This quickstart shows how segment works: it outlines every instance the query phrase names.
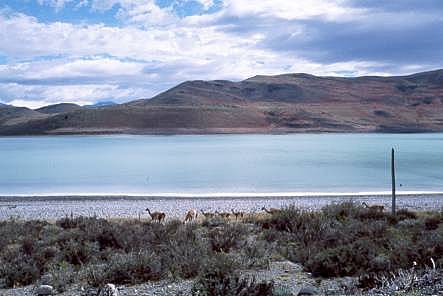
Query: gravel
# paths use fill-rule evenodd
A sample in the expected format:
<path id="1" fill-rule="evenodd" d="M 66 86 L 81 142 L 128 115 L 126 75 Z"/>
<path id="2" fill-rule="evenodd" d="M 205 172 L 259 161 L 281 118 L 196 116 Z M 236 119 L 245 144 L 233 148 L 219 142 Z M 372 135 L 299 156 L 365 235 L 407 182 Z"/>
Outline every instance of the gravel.
<path id="1" fill-rule="evenodd" d="M 229 211 L 233 209 L 237 211 L 258 212 L 263 206 L 270 207 L 281 207 L 292 205 L 308 209 L 318 209 L 330 203 L 352 200 L 356 202 L 361 202 L 365 201 L 369 204 L 383 204 L 386 208 L 390 208 L 390 196 L 354 196 L 334 197 L 320 196 L 276 198 L 272 197 L 236 198 L 169 198 L 119 197 L 113 196 L 91 197 L 0 197 L 0 220 L 15 218 L 25 220 L 39 219 L 52 220 L 71 215 L 76 216 L 95 216 L 105 218 L 144 218 L 149 217 L 144 210 L 148 207 L 152 210 L 166 212 L 167 219 L 176 218 L 183 219 L 187 209 L 201 209 L 207 211 Z M 435 194 L 406 195 L 397 197 L 397 204 L 399 208 L 407 208 L 417 210 L 439 210 L 443 208 L 443 195 Z"/>
<path id="2" fill-rule="evenodd" d="M 268 269 L 242 271 L 242 275 L 246 277 L 254 276 L 257 281 L 274 281 L 276 287 L 280 288 L 286 291 L 294 293 L 298 291 L 303 287 L 316 287 L 315 280 L 311 277 L 309 273 L 304 272 L 301 265 L 286 261 L 279 261 L 277 262 L 271 262 Z M 194 280 L 164 280 L 157 282 L 153 282 L 132 286 L 118 286 L 119 296 L 136 296 L 141 295 L 145 296 L 190 295 Z M 79 285 L 74 285 L 67 291 L 59 295 L 68 296 L 88 296 L 97 295 L 98 290 L 94 288 L 86 288 Z M 23 288 L 4 290 L 0 290 L 0 295 L 11 296 L 20 296 L 35 295 L 35 290 L 34 286 L 28 286 Z"/>

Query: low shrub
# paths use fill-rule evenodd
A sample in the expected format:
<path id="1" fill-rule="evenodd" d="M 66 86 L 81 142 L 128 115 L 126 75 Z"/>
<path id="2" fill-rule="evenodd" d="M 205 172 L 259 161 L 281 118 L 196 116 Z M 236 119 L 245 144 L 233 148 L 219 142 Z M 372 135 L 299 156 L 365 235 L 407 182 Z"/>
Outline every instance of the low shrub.
<path id="1" fill-rule="evenodd" d="M 279 288 L 274 288 L 273 291 L 272 295 L 275 296 L 290 296 L 295 295 L 288 289 L 283 288 L 281 287 L 277 287 Z"/>
<path id="2" fill-rule="evenodd" d="M 184 278 L 192 278 L 198 275 L 205 260 L 209 255 L 209 248 L 206 242 L 202 238 L 198 236 L 194 225 L 189 224 L 176 229 L 176 231 L 166 243 L 164 243 L 158 254 L 162 259 L 163 264 L 167 267 L 170 273 L 174 276 Z"/>
<path id="3" fill-rule="evenodd" d="M 441 290 L 443 287 L 443 275 L 442 270 L 428 268 L 421 270 L 417 270 L 413 267 L 408 269 L 401 269 L 394 272 L 381 274 L 374 276 L 374 287 L 370 292 L 375 295 L 437 295 L 441 294 Z"/>
<path id="4" fill-rule="evenodd" d="M 271 282 L 258 282 L 253 278 L 241 278 L 237 273 L 224 278 L 203 278 L 199 280 L 192 290 L 192 295 L 207 296 L 270 296 L 274 295 L 273 292 L 274 284 Z"/>
<path id="5" fill-rule="evenodd" d="M 344 219 L 353 218 L 357 217 L 362 210 L 364 209 L 362 205 L 357 205 L 355 202 L 349 201 L 346 202 L 329 204 L 322 208 L 322 212 L 325 216 L 330 217 L 334 219 L 339 221 L 343 221 Z"/>
<path id="6" fill-rule="evenodd" d="M 376 249 L 373 242 L 370 240 L 367 239 L 363 240 L 358 240 L 351 244 L 347 245 L 343 245 L 331 248 L 327 248 L 323 250 L 317 250 L 312 256 L 308 256 L 304 266 L 316 276 L 328 277 L 347 276 L 354 275 L 363 272 L 369 272 L 378 269 L 378 264 L 372 264 L 375 257 L 377 257 Z"/>
<path id="7" fill-rule="evenodd" d="M 242 278 L 238 273 L 238 269 L 266 267 L 271 259 L 284 257 L 302 264 L 306 270 L 323 277 L 349 276 L 360 277 L 361 287 L 371 287 L 376 284 L 375 277 L 381 273 L 410 268 L 413 262 L 417 262 L 417 268 L 425 268 L 433 257 L 438 266 L 443 265 L 443 229 L 440 225 L 442 218 L 440 213 L 416 213 L 406 210 L 399 210 L 395 216 L 384 212 L 372 210 L 352 202 L 325 206 L 321 211 L 308 211 L 290 207 L 271 215 L 248 216 L 245 222 L 206 220 L 201 224 L 195 223 L 184 224 L 177 220 L 164 223 L 155 223 L 132 220 L 115 221 L 95 218 L 75 217 L 65 217 L 54 224 L 38 221 L 24 222 L 13 220 L 0 222 L 0 285 L 9 287 L 39 283 L 49 274 L 57 290 L 62 291 L 75 280 L 88 280 L 91 285 L 100 286 L 108 282 L 119 284 L 135 284 L 170 277 L 187 279 L 192 278 L 198 279 L 194 290 L 206 293 L 249 293 L 254 289 L 266 294 L 271 284 Z"/>
<path id="8" fill-rule="evenodd" d="M 77 275 L 75 267 L 65 262 L 61 262 L 56 264 L 48 266 L 48 272 L 47 274 L 49 278 L 49 282 L 43 282 L 43 284 L 48 284 L 52 286 L 59 292 L 64 292 L 68 286 L 74 283 L 77 279 Z"/>
<path id="9" fill-rule="evenodd" d="M 363 286 L 375 284 L 373 280 L 365 280 L 363 277 L 387 271 L 394 271 L 400 268 L 409 268 L 414 261 L 419 264 L 429 261 L 430 257 L 440 260 L 443 256 L 443 232 L 439 230 L 440 217 L 434 216 L 428 216 L 424 218 L 417 217 L 416 213 L 406 210 L 399 210 L 395 216 L 377 209 L 364 207 L 353 202 L 346 202 L 341 204 L 332 204 L 317 212 L 303 211 L 293 207 L 289 207 L 266 219 L 257 221 L 264 228 L 263 235 L 268 241 L 278 240 L 280 247 L 281 254 L 290 260 L 302 263 L 306 270 L 312 272 L 314 276 L 328 277 L 345 276 L 361 276 Z"/>
<path id="10" fill-rule="evenodd" d="M 96 229 L 99 224 L 107 224 L 108 222 L 104 219 L 99 218 L 95 217 L 86 217 L 82 216 L 74 217 L 71 213 L 71 216 L 67 216 L 56 221 L 56 225 L 64 229 L 71 229 L 78 228 L 84 230 L 92 228 Z"/>
<path id="11" fill-rule="evenodd" d="M 203 271 L 195 283 L 192 289 L 192 295 L 205 296 L 269 296 L 273 295 L 273 290 L 274 286 L 272 282 L 262 282 L 258 283 L 254 278 L 242 278 L 237 271 L 237 263 L 229 256 L 220 252 L 214 256 L 205 266 Z"/>
<path id="12" fill-rule="evenodd" d="M 218 252 L 230 252 L 231 249 L 239 245 L 243 240 L 248 231 L 244 224 L 237 223 L 232 224 L 225 224 L 222 226 L 214 228 L 210 230 L 208 235 L 211 247 L 213 251 Z"/>
<path id="13" fill-rule="evenodd" d="M 389 215 L 389 213 L 382 211 L 370 208 L 363 208 L 358 211 L 358 214 L 356 218 L 362 221 L 373 220 L 383 220 L 388 219 Z"/>
<path id="14" fill-rule="evenodd" d="M 69 240 L 63 247 L 62 251 L 64 256 L 64 260 L 69 263 L 73 265 L 77 265 L 77 266 L 85 264 L 89 262 L 91 258 L 95 257 L 95 255 L 98 251 L 97 243 L 73 240 Z"/>
<path id="15" fill-rule="evenodd" d="M 258 222 L 262 225 L 266 225 L 266 229 L 273 229 L 278 231 L 287 232 L 300 243 L 305 246 L 309 245 L 311 242 L 319 240 L 323 237 L 324 233 L 334 222 L 332 218 L 326 215 L 322 215 L 313 211 L 305 211 L 298 209 L 293 206 L 283 209 L 278 213 L 274 214 L 268 218 Z"/>
<path id="16" fill-rule="evenodd" d="M 352 219 L 357 219 L 362 221 L 371 220 L 381 220 L 386 219 L 389 214 L 383 211 L 369 207 L 369 208 L 362 204 L 358 204 L 352 201 L 347 201 L 349 202 L 335 203 L 326 206 L 322 209 L 322 213 L 326 216 L 334 218 L 336 220 L 340 221 Z"/>
<path id="17" fill-rule="evenodd" d="M 8 260 L 0 259 L 0 278 L 3 279 L 4 284 L 7 288 L 11 287 L 15 287 L 24 285 L 28 285 L 36 281 L 40 276 L 40 271 L 32 257 L 25 255 L 19 256 L 14 255 L 14 256 L 9 258 Z"/>
<path id="18" fill-rule="evenodd" d="M 120 254 L 114 255 L 110 260 L 103 264 L 89 266 L 86 280 L 93 286 L 97 287 L 105 285 L 107 283 L 112 283 L 120 285 L 127 284 L 135 284 L 153 280 L 157 280 L 161 279 L 163 270 L 161 264 L 155 254 L 148 252 L 138 252 L 140 253 Z"/>
<path id="19" fill-rule="evenodd" d="M 411 211 L 407 209 L 399 209 L 398 211 L 397 209 L 396 215 L 399 220 L 400 221 L 408 219 L 417 219 L 417 215 L 416 213 Z"/>
<path id="20" fill-rule="evenodd" d="M 250 239 L 244 243 L 240 250 L 240 254 L 242 265 L 248 268 L 255 267 L 264 267 L 269 265 L 270 258 L 271 254 L 268 243 L 264 241 L 254 239 Z"/>
<path id="21" fill-rule="evenodd" d="M 441 223 L 440 217 L 436 216 L 425 217 L 425 226 L 426 230 L 434 230 L 438 228 L 440 223 Z"/>

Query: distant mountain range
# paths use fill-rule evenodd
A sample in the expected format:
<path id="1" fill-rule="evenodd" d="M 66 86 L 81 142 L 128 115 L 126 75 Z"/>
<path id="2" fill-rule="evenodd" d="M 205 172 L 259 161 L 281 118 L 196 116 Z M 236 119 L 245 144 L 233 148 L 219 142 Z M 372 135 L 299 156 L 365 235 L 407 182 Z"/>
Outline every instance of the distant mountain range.
<path id="1" fill-rule="evenodd" d="M 430 132 L 443 131 L 443 69 L 406 76 L 382 77 L 369 76 L 352 78 L 338 77 L 320 77 L 307 74 L 286 74 L 274 76 L 257 76 L 238 82 L 221 80 L 211 81 L 190 81 L 182 83 L 150 99 L 142 99 L 122 104 L 105 104 L 93 106 L 80 106 L 73 104 L 60 104 L 48 106 L 34 110 L 0 104 L 0 135 L 67 134 L 130 133 L 140 134 L 189 133 L 262 133 L 307 132 Z"/>
<path id="2" fill-rule="evenodd" d="M 116 105 L 118 104 L 112 101 L 100 101 L 96 103 L 91 105 L 84 105 L 84 107 L 94 108 L 108 106 Z"/>

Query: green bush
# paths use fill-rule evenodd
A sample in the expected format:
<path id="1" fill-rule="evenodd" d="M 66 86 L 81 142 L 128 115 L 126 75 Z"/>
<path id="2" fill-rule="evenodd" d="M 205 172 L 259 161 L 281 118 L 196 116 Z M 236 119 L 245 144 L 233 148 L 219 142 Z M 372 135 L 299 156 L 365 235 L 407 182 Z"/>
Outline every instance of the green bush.
<path id="1" fill-rule="evenodd" d="M 239 245 L 243 240 L 248 231 L 246 227 L 242 224 L 238 223 L 232 224 L 225 224 L 222 226 L 211 229 L 209 233 L 209 238 L 211 247 L 213 251 L 218 252 L 229 252 L 233 248 Z"/>
<path id="2" fill-rule="evenodd" d="M 325 206 L 321 211 L 309 211 L 288 207 L 273 215 L 250 216 L 247 220 L 252 223 L 206 220 L 202 224 L 196 223 L 184 224 L 177 220 L 164 223 L 154 223 L 135 220 L 114 221 L 96 218 L 68 217 L 59 220 L 54 224 L 38 221 L 25 222 L 14 220 L 0 222 L 0 284 L 8 287 L 39 283 L 42 276 L 51 275 L 54 286 L 60 291 L 75 281 L 87 280 L 96 287 L 110 281 L 119 284 L 135 284 L 169 277 L 198 279 L 195 289 L 212 293 L 238 293 L 244 291 L 260 290 L 266 295 L 270 283 L 257 283 L 253 280 L 241 278 L 237 270 L 266 266 L 271 258 L 285 257 L 302 265 L 316 276 L 331 277 L 347 275 L 360 278 L 362 288 L 374 285 L 376 276 L 381 273 L 410 268 L 415 261 L 420 269 L 430 265 L 430 258 L 434 259 L 438 266 L 443 264 L 443 231 L 441 213 L 416 213 L 406 210 L 399 210 L 395 216 L 388 213 L 372 210 L 352 202 Z"/>
<path id="3" fill-rule="evenodd" d="M 200 271 L 205 259 L 209 256 L 209 247 L 197 234 L 194 224 L 188 224 L 176 229 L 175 233 L 171 235 L 171 239 L 164 243 L 159 255 L 162 259 L 164 265 L 168 267 L 170 273 L 175 276 L 187 279 L 197 276 Z"/>
<path id="4" fill-rule="evenodd" d="M 408 219 L 417 219 L 417 215 L 416 213 L 411 211 L 407 209 L 399 209 L 398 211 L 397 209 L 396 215 L 400 221 Z"/>
<path id="5" fill-rule="evenodd" d="M 311 211 L 303 211 L 292 206 L 283 209 L 278 213 L 274 214 L 260 223 L 265 229 L 270 228 L 279 231 L 288 232 L 296 241 L 305 246 L 311 244 L 311 242 L 320 240 L 324 234 L 335 222 L 331 217 Z"/>
<path id="6" fill-rule="evenodd" d="M 4 258 L 0 259 L 0 276 L 4 281 L 5 287 L 15 287 L 23 285 L 28 285 L 36 281 L 40 276 L 40 271 L 33 259 L 33 258 L 27 255 L 20 255 L 20 256 L 16 253 L 8 253 L 11 257 L 6 260 Z"/>
<path id="7" fill-rule="evenodd" d="M 372 270 L 371 260 L 377 256 L 376 249 L 370 240 L 358 240 L 350 245 L 344 245 L 317 251 L 314 256 L 309 256 L 307 260 L 304 264 L 305 267 L 312 272 L 314 276 L 330 277 L 341 276 L 348 276 L 357 274 L 362 271 L 367 272 Z"/>
<path id="8" fill-rule="evenodd" d="M 363 206 L 362 205 L 358 205 L 355 203 L 351 201 L 347 201 L 347 202 L 329 204 L 322 208 L 322 213 L 326 216 L 334 219 L 339 221 L 343 221 L 344 219 L 355 218 L 359 216 L 360 212 L 364 210 Z"/>
<path id="9" fill-rule="evenodd" d="M 436 216 L 430 216 L 432 217 L 427 217 L 425 220 L 425 226 L 426 230 L 434 230 L 438 228 L 440 223 L 441 223 L 440 217 Z"/>
<path id="10" fill-rule="evenodd" d="M 273 295 L 273 283 L 262 282 L 257 283 L 255 279 L 246 278 L 242 278 L 237 271 L 237 264 L 228 254 L 218 253 L 208 263 L 194 285 L 192 291 L 192 295 L 207 296 L 269 296 Z"/>
<path id="11" fill-rule="evenodd" d="M 77 280 L 77 276 L 76 272 L 75 267 L 65 262 L 60 262 L 60 263 L 48 266 L 48 274 L 51 281 L 43 284 L 48 284 L 52 286 L 59 292 L 64 292 L 69 285 L 73 284 Z"/>
<path id="12" fill-rule="evenodd" d="M 107 283 L 112 283 L 120 285 L 125 284 L 135 284 L 153 280 L 159 280 L 162 276 L 162 266 L 155 254 L 147 252 L 138 252 L 140 253 L 118 254 L 114 255 L 110 260 L 103 264 L 89 266 L 86 280 L 93 286 L 97 287 L 105 285 Z"/>
<path id="13" fill-rule="evenodd" d="M 213 278 L 209 279 L 205 278 L 199 280 L 192 290 L 192 295 L 205 296 L 273 296 L 273 282 L 258 282 L 253 278 L 241 278 L 237 273 L 224 278 Z"/>
<path id="14" fill-rule="evenodd" d="M 243 245 L 240 250 L 240 256 L 241 265 L 248 268 L 257 267 L 264 267 L 268 266 L 270 261 L 271 251 L 267 242 L 260 240 L 253 239 L 246 241 Z"/>
<path id="15" fill-rule="evenodd" d="M 258 222 L 264 229 L 262 236 L 269 241 L 277 240 L 281 250 L 281 254 L 290 260 L 302 263 L 307 271 L 311 272 L 316 276 L 328 277 L 343 276 L 361 276 L 362 286 L 373 284 L 373 280 L 364 280 L 365 276 L 371 278 L 373 274 L 410 267 L 414 261 L 422 265 L 432 257 L 437 261 L 443 257 L 443 231 L 439 228 L 440 218 L 436 216 L 428 216 L 419 219 L 415 213 L 407 210 L 401 210 L 394 216 L 389 213 L 375 210 L 350 202 L 339 204 L 332 204 L 317 212 L 303 211 L 290 206 L 279 213 Z"/>

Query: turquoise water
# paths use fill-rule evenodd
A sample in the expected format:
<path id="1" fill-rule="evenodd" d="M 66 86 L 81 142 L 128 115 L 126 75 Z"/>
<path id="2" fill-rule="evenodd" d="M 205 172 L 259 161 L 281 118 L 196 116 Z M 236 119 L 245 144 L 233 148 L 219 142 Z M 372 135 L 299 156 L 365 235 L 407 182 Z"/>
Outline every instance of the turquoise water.
<path id="1" fill-rule="evenodd" d="M 79 194 L 83 193 L 106 194 L 210 193 L 269 192 L 330 192 L 385 191 L 390 189 L 390 148 L 395 147 L 397 151 L 397 182 L 402 185 L 398 190 L 409 191 L 443 191 L 443 134 L 294 134 L 290 135 L 205 135 L 171 136 L 133 136 L 123 135 L 101 136 L 70 136 L 8 137 L 0 138 L 0 195 L 32 194 Z"/>

